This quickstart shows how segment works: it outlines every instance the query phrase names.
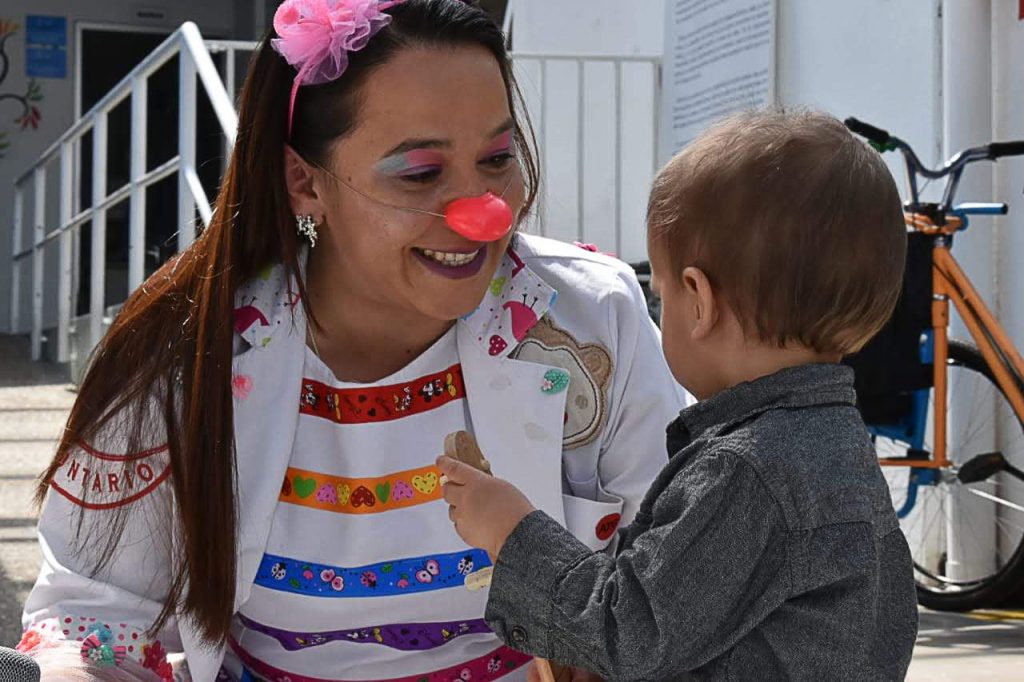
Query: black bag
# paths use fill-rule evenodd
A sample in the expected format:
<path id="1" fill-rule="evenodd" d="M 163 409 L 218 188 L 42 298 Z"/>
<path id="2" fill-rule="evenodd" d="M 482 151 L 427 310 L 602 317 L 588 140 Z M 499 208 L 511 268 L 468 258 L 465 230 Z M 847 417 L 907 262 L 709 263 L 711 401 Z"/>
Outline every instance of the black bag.
<path id="1" fill-rule="evenodd" d="M 868 424 L 897 423 L 910 413 L 913 392 L 931 387 L 933 383 L 933 366 L 921 361 L 922 335 L 931 328 L 932 279 L 932 251 L 935 237 L 912 231 L 908 236 L 907 262 L 901 295 L 890 321 L 861 351 L 846 358 L 843 362 L 855 369 L 855 386 L 862 415 Z"/>

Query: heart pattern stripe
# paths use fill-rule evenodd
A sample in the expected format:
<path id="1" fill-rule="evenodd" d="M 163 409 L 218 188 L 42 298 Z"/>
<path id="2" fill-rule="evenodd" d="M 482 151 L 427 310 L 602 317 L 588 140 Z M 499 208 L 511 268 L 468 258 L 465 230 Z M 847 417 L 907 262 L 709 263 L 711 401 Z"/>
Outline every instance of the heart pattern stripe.
<path id="1" fill-rule="evenodd" d="M 312 478 L 306 478 L 299 475 L 292 476 L 293 487 L 293 491 L 298 498 L 303 499 L 310 497 L 317 490 L 317 481 Z"/>
<path id="2" fill-rule="evenodd" d="M 438 474 L 431 472 L 422 476 L 418 475 L 412 477 L 412 484 L 414 489 L 424 495 L 431 495 L 437 487 L 438 480 Z"/>
<path id="3" fill-rule="evenodd" d="M 433 465 L 421 468 L 397 472 L 377 478 L 345 478 L 292 467 L 287 470 L 279 498 L 281 502 L 344 514 L 364 514 L 379 513 L 434 502 L 441 499 L 439 472 Z"/>
<path id="4" fill-rule="evenodd" d="M 392 494 L 393 500 L 397 502 L 398 501 L 412 499 L 415 494 L 412 488 L 404 481 L 397 481 L 395 484 Z"/>

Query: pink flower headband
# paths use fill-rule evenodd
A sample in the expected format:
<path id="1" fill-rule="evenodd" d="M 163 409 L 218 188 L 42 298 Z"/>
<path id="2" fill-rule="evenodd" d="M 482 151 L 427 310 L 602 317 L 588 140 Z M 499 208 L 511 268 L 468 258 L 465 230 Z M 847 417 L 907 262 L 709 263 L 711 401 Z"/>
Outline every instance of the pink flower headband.
<path id="1" fill-rule="evenodd" d="M 391 21 L 391 17 L 383 12 L 405 0 L 285 0 L 276 11 L 273 23 L 278 38 L 272 40 L 271 45 L 289 64 L 297 69 L 289 102 L 287 135 L 291 137 L 295 100 L 300 86 L 321 84 L 333 81 L 340 77 L 348 67 L 348 53 L 363 49 L 371 38 Z"/>

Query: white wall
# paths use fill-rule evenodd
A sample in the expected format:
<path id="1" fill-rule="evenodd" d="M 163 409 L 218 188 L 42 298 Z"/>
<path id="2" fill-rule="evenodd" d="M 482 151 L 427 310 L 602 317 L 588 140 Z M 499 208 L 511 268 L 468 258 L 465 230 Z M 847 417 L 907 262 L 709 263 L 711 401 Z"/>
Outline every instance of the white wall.
<path id="1" fill-rule="evenodd" d="M 661 55 L 664 35 L 663 24 L 664 0 L 573 0 L 509 0 L 507 12 L 513 23 L 514 49 L 572 54 L 586 52 L 607 52 L 619 54 Z"/>
<path id="2" fill-rule="evenodd" d="M 942 81 L 944 93 L 942 111 L 942 149 L 947 158 L 961 149 L 989 142 L 993 139 L 993 99 L 992 4 L 990 0 L 977 0 L 971 3 L 948 2 L 943 6 L 942 27 Z M 991 501 L 957 491 L 950 496 L 949 508 L 947 569 L 950 575 L 968 577 L 994 568 L 995 524 L 992 520 L 997 511 Z M 971 219 L 969 229 L 956 237 L 954 254 L 989 305 L 993 304 L 997 271 L 993 249 L 995 220 L 977 217 Z M 976 397 L 954 388 L 951 395 L 950 431 L 954 457 L 965 455 L 954 451 L 962 435 L 974 430 L 971 445 L 973 454 L 997 450 L 996 431 L 991 424 L 970 423 Z M 965 172 L 957 196 L 958 200 L 992 201 L 995 165 L 988 163 L 976 163 Z M 971 339 L 959 317 L 954 315 L 952 337 Z M 994 411 L 996 404 L 985 406 Z M 962 541 L 969 534 L 971 542 Z"/>
<path id="3" fill-rule="evenodd" d="M 993 183 L 996 197 L 1010 204 L 1010 214 L 996 221 L 994 250 L 998 266 L 998 315 L 1019 348 L 1024 346 L 1024 268 L 1021 263 L 1024 253 L 1024 158 L 1003 160 L 995 165 Z M 1024 22 L 1006 18 L 1013 15 L 1018 3 L 1013 0 L 993 0 L 993 10 L 991 23 L 993 39 L 992 64 L 993 138 L 1000 141 L 1024 139 L 1024 80 L 1020 67 L 1024 62 Z"/>
<path id="4" fill-rule="evenodd" d="M 12 61 L 10 74 L 1 88 L 3 92 L 23 92 L 25 87 L 25 15 L 66 16 L 68 26 L 67 77 L 63 79 L 38 79 L 44 99 L 38 105 L 42 115 L 38 130 L 21 131 L 11 121 L 19 112 L 13 102 L 0 102 L 0 128 L 8 133 L 9 147 L 4 158 L 0 159 L 0 333 L 9 331 L 10 313 L 11 226 L 14 179 L 22 174 L 48 146 L 72 125 L 74 112 L 74 84 L 75 24 L 81 22 L 156 27 L 172 31 L 186 20 L 196 21 L 205 34 L 231 37 L 235 35 L 234 0 L 178 0 L 174 2 L 140 3 L 134 0 L 4 0 L 0 8 L 0 18 L 18 23 L 22 28 L 6 42 L 6 52 Z M 21 323 L 23 330 L 30 317 L 30 262 L 23 260 Z M 138 6 L 154 6 L 166 11 L 166 20 L 142 24 L 133 17 Z M 56 280 L 48 276 L 44 288 L 48 311 L 56 312 Z M 32 233 L 31 216 L 31 197 L 28 195 L 23 230 L 23 247 L 29 245 Z M 46 271 L 52 275 L 57 270 L 56 241 L 47 251 Z M 56 221 L 56 205 L 51 202 L 48 218 Z M 56 184 L 49 182 L 48 197 L 56 197 Z M 52 181 L 60 169 L 54 166 L 49 169 Z"/>
<path id="5" fill-rule="evenodd" d="M 995 199 L 1010 204 L 1009 216 L 996 219 L 994 227 L 984 226 L 982 230 L 992 230 L 992 244 L 990 252 L 994 262 L 992 284 L 998 317 L 1019 350 L 1024 346 L 1024 232 L 1024 157 L 1003 160 L 994 165 L 992 183 Z M 1024 139 L 1024 85 L 1020 65 L 1024 63 L 1024 21 L 1017 20 L 1018 3 L 1013 0 L 991 0 L 992 72 L 992 124 L 993 140 L 1004 141 Z M 1020 428 L 1010 416 L 1004 414 L 996 432 L 998 447 L 1019 462 L 1024 448 L 1020 437 Z M 1015 502 L 1024 505 L 1024 491 L 1018 486 L 1006 488 L 1018 492 Z"/>
<path id="6" fill-rule="evenodd" d="M 808 106 L 827 111 L 841 118 L 854 116 L 886 129 L 910 143 L 926 163 L 935 163 L 940 157 L 941 134 L 940 65 L 941 58 L 939 0 L 860 0 L 853 2 L 830 0 L 778 0 L 777 69 L 776 91 L 778 102 L 786 106 Z M 902 181 L 899 156 L 889 154 L 887 160 Z"/>

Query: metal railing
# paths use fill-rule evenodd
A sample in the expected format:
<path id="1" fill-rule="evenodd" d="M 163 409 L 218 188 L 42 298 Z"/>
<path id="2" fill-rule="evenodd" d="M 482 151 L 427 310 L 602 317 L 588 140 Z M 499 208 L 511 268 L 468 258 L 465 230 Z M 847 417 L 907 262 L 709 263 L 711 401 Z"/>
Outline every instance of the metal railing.
<path id="1" fill-rule="evenodd" d="M 254 52 L 260 44 L 254 41 L 222 40 L 205 40 L 205 46 L 211 55 L 223 55 L 225 61 L 223 81 L 224 88 L 233 103 L 235 101 L 238 90 L 237 53 L 241 52 L 246 53 Z M 234 138 L 233 134 L 230 139 L 225 135 L 225 152 L 224 156 L 225 162 L 229 159 Z"/>
<path id="2" fill-rule="evenodd" d="M 544 155 L 549 134 L 547 117 L 549 94 L 549 64 L 575 64 L 576 124 L 572 133 L 575 137 L 576 203 L 576 239 L 588 242 L 585 221 L 586 196 L 584 191 L 587 150 L 594 151 L 585 138 L 588 110 L 586 105 L 587 93 L 586 67 L 595 64 L 612 65 L 613 102 L 609 104 L 615 108 L 615 134 L 611 140 L 614 169 L 615 243 L 614 247 L 617 253 L 622 253 L 623 209 L 623 144 L 624 122 L 623 69 L 625 65 L 647 65 L 645 76 L 650 82 L 650 115 L 651 160 L 650 175 L 651 180 L 658 169 L 661 84 L 661 60 L 658 56 L 585 53 L 568 54 L 515 51 L 510 55 L 518 68 L 533 63 L 538 67 L 535 85 L 540 100 L 533 114 L 538 146 Z M 542 196 L 538 203 L 538 221 L 544 235 L 545 200 Z"/>
<path id="3" fill-rule="evenodd" d="M 194 240 L 196 211 L 206 226 L 212 217 L 212 207 L 197 173 L 196 142 L 197 81 L 202 84 L 225 139 L 225 149 L 229 153 L 234 142 L 238 118 L 233 104 L 235 51 L 253 49 L 256 44 L 218 41 L 206 45 L 196 25 L 188 21 L 173 33 L 60 137 L 15 182 L 12 235 L 13 252 L 11 298 L 11 331 L 20 332 L 22 264 L 30 259 L 32 276 L 31 359 L 40 360 L 44 322 L 44 250 L 56 240 L 59 250 L 57 297 L 56 361 L 69 362 L 72 327 L 72 248 L 74 231 L 87 222 L 91 223 L 88 335 L 89 349 L 96 345 L 103 334 L 106 257 L 106 211 L 128 198 L 129 204 L 128 290 L 132 291 L 144 280 L 146 188 L 177 173 L 177 250 L 183 250 Z M 147 170 L 147 125 L 148 79 L 175 56 L 179 57 L 178 102 L 178 154 L 156 167 Z M 111 110 L 131 97 L 130 181 L 110 192 L 107 185 L 108 119 Z M 73 161 L 76 148 L 90 131 L 92 135 L 92 205 L 76 212 L 74 195 L 80 179 Z M 60 159 L 59 214 L 56 226 L 46 224 L 47 165 Z M 22 249 L 25 220 L 24 194 L 30 180 L 33 188 L 32 246 Z M 211 57 L 211 52 L 226 52 L 227 89 Z"/>

